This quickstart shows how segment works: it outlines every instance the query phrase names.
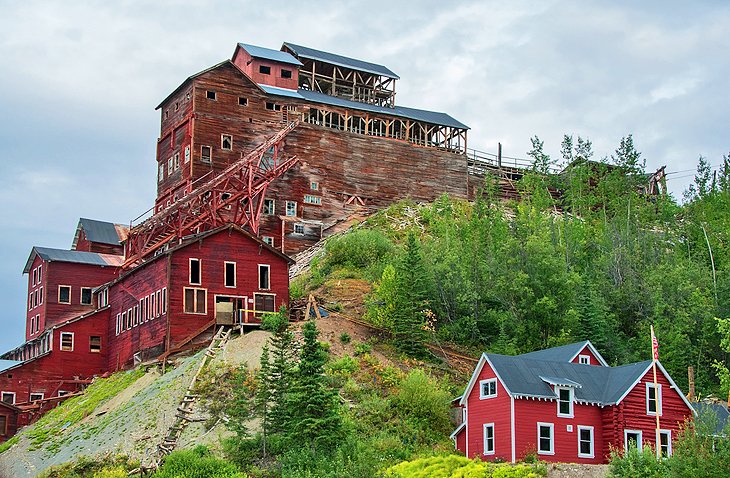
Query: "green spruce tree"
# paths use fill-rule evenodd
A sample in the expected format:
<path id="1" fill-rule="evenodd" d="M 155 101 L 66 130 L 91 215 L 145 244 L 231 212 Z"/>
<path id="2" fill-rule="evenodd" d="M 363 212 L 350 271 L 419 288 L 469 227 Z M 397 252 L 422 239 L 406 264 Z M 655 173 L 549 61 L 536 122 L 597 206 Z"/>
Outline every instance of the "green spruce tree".
<path id="1" fill-rule="evenodd" d="M 394 311 L 394 333 L 397 348 L 402 352 L 412 357 L 423 358 L 429 355 L 424 345 L 425 337 L 425 311 L 428 307 L 428 299 L 429 281 L 421 253 L 420 246 L 416 240 L 415 233 L 411 231 L 408 235 L 405 254 L 397 266 L 396 271 L 398 295 L 397 306 Z"/>
<path id="2" fill-rule="evenodd" d="M 272 400 L 272 390 L 270 381 L 271 371 L 270 353 L 268 343 L 263 348 L 260 360 L 260 367 L 257 373 L 257 387 L 253 405 L 255 415 L 259 418 L 261 423 L 262 447 L 263 457 L 266 458 L 267 454 L 267 443 L 270 426 L 270 404 Z"/>
<path id="3" fill-rule="evenodd" d="M 274 433 L 285 432 L 288 428 L 291 388 L 293 380 L 294 361 L 295 353 L 294 335 L 290 329 L 288 319 L 285 313 L 270 314 L 270 326 L 274 333 L 270 340 L 271 349 L 270 368 L 267 379 L 269 402 L 268 414 L 270 432 Z"/>

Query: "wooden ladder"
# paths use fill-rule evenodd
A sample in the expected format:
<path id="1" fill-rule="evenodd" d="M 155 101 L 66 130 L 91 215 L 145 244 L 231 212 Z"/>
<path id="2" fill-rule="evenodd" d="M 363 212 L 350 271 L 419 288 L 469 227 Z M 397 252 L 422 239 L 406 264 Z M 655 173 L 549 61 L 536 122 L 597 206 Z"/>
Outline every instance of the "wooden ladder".
<path id="1" fill-rule="evenodd" d="M 212 339 L 204 354 L 199 366 L 188 387 L 185 394 L 176 410 L 175 421 L 169 430 L 167 435 L 158 447 L 158 457 L 156 462 L 157 466 L 167 454 L 168 455 L 176 448 L 178 440 L 186 426 L 193 420 L 192 415 L 194 410 L 194 406 L 199 396 L 193 393 L 199 376 L 209 362 L 224 346 L 229 338 L 232 330 L 222 325 Z"/>

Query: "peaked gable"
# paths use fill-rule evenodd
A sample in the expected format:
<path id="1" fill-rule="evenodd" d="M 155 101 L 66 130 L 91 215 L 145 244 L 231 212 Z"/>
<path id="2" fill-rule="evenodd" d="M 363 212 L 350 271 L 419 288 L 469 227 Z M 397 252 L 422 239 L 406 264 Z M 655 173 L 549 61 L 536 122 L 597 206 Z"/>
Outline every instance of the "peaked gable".
<path id="1" fill-rule="evenodd" d="M 540 360 L 566 362 L 573 362 L 582 352 L 589 351 L 592 356 L 604 367 L 608 367 L 609 365 L 589 340 L 584 341 L 532 352 L 520 355 L 522 357 Z"/>

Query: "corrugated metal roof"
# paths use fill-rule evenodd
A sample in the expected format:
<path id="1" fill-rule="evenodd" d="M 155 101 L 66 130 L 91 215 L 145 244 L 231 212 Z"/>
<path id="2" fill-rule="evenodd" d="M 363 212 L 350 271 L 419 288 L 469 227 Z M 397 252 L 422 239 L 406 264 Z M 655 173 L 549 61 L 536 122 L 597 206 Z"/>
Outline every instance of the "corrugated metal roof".
<path id="1" fill-rule="evenodd" d="M 53 261 L 94 265 L 118 267 L 123 263 L 123 257 L 114 255 L 72 250 L 68 250 L 40 247 L 35 246 L 32 250 L 23 272 L 28 274 L 36 255 L 40 256 L 44 261 Z"/>
<path id="2" fill-rule="evenodd" d="M 85 232 L 87 239 L 91 242 L 113 245 L 120 245 L 121 243 L 117 225 L 113 223 L 85 218 L 81 218 L 79 221 L 79 225 Z"/>
<path id="3" fill-rule="evenodd" d="M 521 357 L 543 360 L 568 362 L 581 350 L 586 346 L 587 340 L 582 342 L 579 342 L 537 351 L 522 354 Z"/>
<path id="4" fill-rule="evenodd" d="M 295 98 L 300 99 L 304 99 L 297 90 L 288 89 L 272 86 L 261 84 L 257 85 L 264 90 L 268 94 Z"/>
<path id="5" fill-rule="evenodd" d="M 286 42 L 282 46 L 289 48 L 298 57 L 311 59 L 339 66 L 396 79 L 401 79 L 398 75 L 385 66 L 326 52 Z"/>
<path id="6" fill-rule="evenodd" d="M 248 52 L 252 57 L 270 60 L 300 66 L 302 66 L 302 63 L 289 53 L 283 51 L 271 49 L 243 43 L 238 43 L 238 46 Z"/>

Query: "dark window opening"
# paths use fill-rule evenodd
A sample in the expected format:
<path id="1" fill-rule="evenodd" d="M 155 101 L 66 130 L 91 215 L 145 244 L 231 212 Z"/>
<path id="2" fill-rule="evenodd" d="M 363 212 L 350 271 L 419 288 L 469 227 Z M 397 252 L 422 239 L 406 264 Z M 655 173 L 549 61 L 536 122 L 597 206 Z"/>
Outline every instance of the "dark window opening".
<path id="1" fill-rule="evenodd" d="M 205 289 L 185 288 L 184 291 L 184 313 L 206 314 L 206 302 L 207 292 Z"/>
<path id="2" fill-rule="evenodd" d="M 10 404 L 14 404 L 15 402 L 15 393 L 7 392 L 3 392 L 2 395 L 2 399 L 1 397 L 2 402 Z"/>
<path id="3" fill-rule="evenodd" d="M 101 352 L 101 337 L 99 336 L 90 336 L 90 352 L 92 352 L 96 353 Z"/>
<path id="4" fill-rule="evenodd" d="M 240 106 L 247 106 L 248 102 L 247 98 L 243 97 L 239 97 L 238 100 L 239 107 Z"/>
<path id="5" fill-rule="evenodd" d="M 280 111 L 281 109 L 281 105 L 273 103 L 274 102 L 266 102 L 266 108 L 267 110 Z"/>
<path id="6" fill-rule="evenodd" d="M 200 259 L 190 259 L 189 283 L 194 284 L 201 284 L 201 274 Z"/>
<path id="7" fill-rule="evenodd" d="M 269 265 L 259 265 L 259 289 L 266 290 L 270 289 L 270 269 Z"/>
<path id="8" fill-rule="evenodd" d="M 236 287 L 236 264 L 231 262 L 225 262 L 225 287 Z"/>
<path id="9" fill-rule="evenodd" d="M 201 145 L 201 161 L 204 162 L 210 163 L 211 161 L 211 148 L 212 147 L 203 145 L 202 147 Z"/>
<path id="10" fill-rule="evenodd" d="M 270 75 L 271 71 L 271 69 L 269 66 L 261 65 L 259 67 L 259 71 L 261 74 Z"/>
<path id="11" fill-rule="evenodd" d="M 254 305 L 256 312 L 275 312 L 274 296 L 267 294 L 254 294 Z"/>
<path id="12" fill-rule="evenodd" d="M 92 302 L 92 289 L 90 288 L 82 287 L 81 290 L 81 304 L 84 305 L 90 305 Z"/>
<path id="13" fill-rule="evenodd" d="M 290 70 L 281 69 L 281 77 L 284 78 L 288 79 L 292 78 L 292 71 Z"/>
<path id="14" fill-rule="evenodd" d="M 73 351 L 73 333 L 66 332 L 62 332 L 60 339 L 60 350 L 65 351 Z"/>
<path id="15" fill-rule="evenodd" d="M 232 136 L 230 135 L 224 135 L 226 134 L 222 135 L 221 148 L 225 150 L 231 150 L 232 148 Z"/>
<path id="16" fill-rule="evenodd" d="M 216 93 L 217 92 L 208 90 L 207 92 L 206 90 L 206 98 L 212 100 L 216 100 Z"/>
<path id="17" fill-rule="evenodd" d="M 70 286 L 59 286 L 59 291 L 58 302 L 61 303 L 69 304 L 70 302 L 71 288 Z"/>

